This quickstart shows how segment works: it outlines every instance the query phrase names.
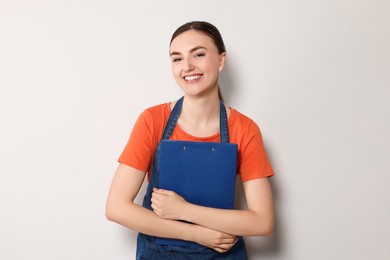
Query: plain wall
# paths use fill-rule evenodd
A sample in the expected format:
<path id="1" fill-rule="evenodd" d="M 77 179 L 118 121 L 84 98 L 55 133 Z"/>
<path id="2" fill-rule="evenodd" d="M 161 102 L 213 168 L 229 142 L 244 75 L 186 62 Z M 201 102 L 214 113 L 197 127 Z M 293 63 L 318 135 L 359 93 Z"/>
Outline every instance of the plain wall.
<path id="1" fill-rule="evenodd" d="M 276 174 L 271 180 L 274 193 L 276 216 L 275 232 L 270 238 L 246 238 L 251 259 L 282 259 L 291 260 L 314 259 L 390 259 L 389 235 L 390 231 L 389 183 L 390 83 L 390 2 L 382 0 L 267 1 L 161 1 L 85 0 L 9 1 L 1 0 L 0 8 L 0 259 L 83 259 L 134 259 L 136 233 L 105 219 L 104 212 L 106 196 L 120 154 L 126 143 L 135 120 L 146 107 L 178 99 L 182 94 L 171 76 L 168 46 L 171 34 L 179 25 L 192 20 L 205 20 L 215 24 L 223 35 L 228 51 L 228 64 L 221 76 L 221 85 L 228 104 L 256 121 L 261 128 L 266 148 Z M 237 198 L 242 205 L 242 194 Z"/>

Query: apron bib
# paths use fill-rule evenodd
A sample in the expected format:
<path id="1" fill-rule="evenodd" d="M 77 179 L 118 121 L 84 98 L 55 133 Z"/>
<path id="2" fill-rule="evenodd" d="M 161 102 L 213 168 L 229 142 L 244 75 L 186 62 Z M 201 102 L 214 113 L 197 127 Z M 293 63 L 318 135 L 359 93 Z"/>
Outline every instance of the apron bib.
<path id="1" fill-rule="evenodd" d="M 162 238 L 158 238 L 139 233 L 137 239 L 137 254 L 136 259 L 146 259 L 150 260 L 159 259 L 186 259 L 190 260 L 216 259 L 229 259 L 236 260 L 247 259 L 247 255 L 244 240 L 240 237 L 235 245 L 227 252 L 223 253 L 219 253 L 212 249 L 195 243 L 181 240 L 175 240 Z M 181 112 L 184 96 L 177 101 L 171 113 L 164 130 L 163 136 L 161 141 L 157 147 L 154 156 L 152 171 L 146 193 L 143 202 L 143 207 L 152 210 L 151 205 L 151 197 L 154 187 L 159 187 L 160 177 L 160 167 L 161 163 L 160 158 L 161 146 L 161 142 L 167 142 L 171 136 L 176 125 Z M 229 137 L 227 116 L 224 104 L 220 101 L 220 130 L 221 148 L 225 145 L 229 145 Z M 222 150 L 217 145 L 211 145 L 210 154 L 214 156 L 216 149 Z M 179 141 L 185 151 L 191 143 L 197 147 L 199 143 L 188 142 L 188 145 L 184 145 Z M 233 188 L 233 201 L 228 200 L 228 205 L 234 204 L 234 186 Z M 218 205 L 210 204 L 206 206 L 221 207 Z M 233 207 L 224 205 L 220 208 L 231 208 Z M 191 199 L 186 198 L 187 195 L 183 197 L 191 203 Z M 234 180 L 235 178 L 235 162 L 234 160 Z M 225 180 L 221 179 L 218 181 L 222 182 Z M 164 145 L 170 145 L 169 143 Z M 200 145 L 203 147 L 206 145 Z M 215 202 L 206 202 L 209 203 Z"/>

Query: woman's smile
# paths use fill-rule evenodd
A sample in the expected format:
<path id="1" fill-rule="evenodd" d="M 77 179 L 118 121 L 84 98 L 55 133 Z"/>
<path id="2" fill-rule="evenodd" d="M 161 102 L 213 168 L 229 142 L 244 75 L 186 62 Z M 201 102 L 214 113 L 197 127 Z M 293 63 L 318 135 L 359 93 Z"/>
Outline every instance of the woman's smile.
<path id="1" fill-rule="evenodd" d="M 188 75 L 183 77 L 186 82 L 189 83 L 194 83 L 198 81 L 203 75 L 201 74 L 195 74 L 193 75 Z"/>

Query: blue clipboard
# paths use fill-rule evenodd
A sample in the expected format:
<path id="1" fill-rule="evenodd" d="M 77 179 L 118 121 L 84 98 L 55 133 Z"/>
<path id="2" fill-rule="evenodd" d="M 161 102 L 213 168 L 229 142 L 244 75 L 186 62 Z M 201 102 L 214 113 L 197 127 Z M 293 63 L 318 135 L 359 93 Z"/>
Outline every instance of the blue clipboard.
<path id="1" fill-rule="evenodd" d="M 160 168 L 159 177 L 159 188 L 174 191 L 181 196 L 187 201 L 194 204 L 215 208 L 230 209 L 234 209 L 234 195 L 236 176 L 237 158 L 238 144 L 180 141 L 162 140 L 159 146 L 159 164 Z M 176 239 L 160 238 L 156 238 L 156 243 L 162 245 L 197 246 L 203 247 L 197 243 Z"/>

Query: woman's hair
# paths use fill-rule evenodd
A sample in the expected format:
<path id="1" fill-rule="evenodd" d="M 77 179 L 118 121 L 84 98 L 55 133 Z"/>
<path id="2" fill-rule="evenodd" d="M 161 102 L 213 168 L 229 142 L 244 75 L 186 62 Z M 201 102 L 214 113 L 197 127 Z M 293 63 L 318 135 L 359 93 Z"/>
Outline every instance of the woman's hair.
<path id="1" fill-rule="evenodd" d="M 226 52 L 226 49 L 221 35 L 218 29 L 213 25 L 207 22 L 201 21 L 193 21 L 184 24 L 178 28 L 176 30 L 173 34 L 171 38 L 170 43 L 171 44 L 174 39 L 181 34 L 187 31 L 191 30 L 195 30 L 205 34 L 211 38 L 215 44 L 217 48 L 219 54 Z M 219 85 L 218 86 L 218 91 L 219 99 L 223 101 L 223 97 Z"/>

